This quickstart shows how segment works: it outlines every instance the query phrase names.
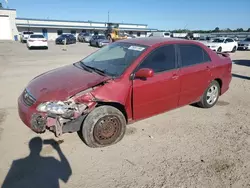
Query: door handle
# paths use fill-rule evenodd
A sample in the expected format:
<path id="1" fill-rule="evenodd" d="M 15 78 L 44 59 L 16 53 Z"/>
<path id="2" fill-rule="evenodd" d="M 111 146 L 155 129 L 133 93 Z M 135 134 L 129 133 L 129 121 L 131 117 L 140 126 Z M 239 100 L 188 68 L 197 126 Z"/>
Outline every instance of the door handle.
<path id="1" fill-rule="evenodd" d="M 173 74 L 172 79 L 176 80 L 177 79 L 180 77 L 176 74 Z"/>

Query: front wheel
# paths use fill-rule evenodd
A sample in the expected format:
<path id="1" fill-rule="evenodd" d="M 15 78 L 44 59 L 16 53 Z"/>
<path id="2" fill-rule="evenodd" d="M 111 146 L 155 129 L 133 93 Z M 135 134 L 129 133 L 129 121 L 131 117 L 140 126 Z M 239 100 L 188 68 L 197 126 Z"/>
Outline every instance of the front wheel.
<path id="1" fill-rule="evenodd" d="M 126 128 L 126 120 L 124 116 L 121 111 L 120 112 L 117 108 L 110 106 L 105 105 L 103 106 L 99 106 L 89 113 L 84 121 L 82 128 L 78 133 L 81 138 L 85 143 L 88 146 L 93 148 L 100 147 L 105 147 L 116 143 L 120 141 L 124 136 Z"/>
<path id="2" fill-rule="evenodd" d="M 200 102 L 198 104 L 200 107 L 205 108 L 210 108 L 214 106 L 217 102 L 220 94 L 220 89 L 221 89 L 219 84 L 218 82 L 214 80 L 209 86 L 204 93 L 202 97 Z"/>
<path id="3" fill-rule="evenodd" d="M 108 38 L 109 42 L 112 43 L 113 41 L 112 37 L 109 35 Z"/>

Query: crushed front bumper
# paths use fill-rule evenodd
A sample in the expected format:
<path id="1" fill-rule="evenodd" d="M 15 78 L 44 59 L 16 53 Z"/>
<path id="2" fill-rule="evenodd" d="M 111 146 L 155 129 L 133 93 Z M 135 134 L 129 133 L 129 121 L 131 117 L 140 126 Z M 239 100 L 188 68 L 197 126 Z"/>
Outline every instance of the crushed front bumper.
<path id="1" fill-rule="evenodd" d="M 18 99 L 18 110 L 19 116 L 23 123 L 32 130 L 37 133 L 44 133 L 47 129 L 53 132 L 57 137 L 60 136 L 65 133 L 70 133 L 79 131 L 84 120 L 86 116 L 87 115 L 81 115 L 73 120 L 69 120 L 63 119 L 63 121 L 61 117 L 51 117 L 46 115 L 48 114 L 44 113 L 38 112 L 34 106 L 26 106 L 23 101 L 22 97 L 21 95 Z"/>

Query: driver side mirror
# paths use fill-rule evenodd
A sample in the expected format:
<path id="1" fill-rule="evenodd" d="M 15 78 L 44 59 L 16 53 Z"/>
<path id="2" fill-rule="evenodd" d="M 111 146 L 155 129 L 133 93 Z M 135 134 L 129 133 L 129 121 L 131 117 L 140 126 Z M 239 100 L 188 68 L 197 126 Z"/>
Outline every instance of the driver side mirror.
<path id="1" fill-rule="evenodd" d="M 153 77 L 154 73 L 155 72 L 151 69 L 147 68 L 141 68 L 143 69 L 139 69 L 135 74 L 135 78 L 142 78 L 143 79 Z"/>

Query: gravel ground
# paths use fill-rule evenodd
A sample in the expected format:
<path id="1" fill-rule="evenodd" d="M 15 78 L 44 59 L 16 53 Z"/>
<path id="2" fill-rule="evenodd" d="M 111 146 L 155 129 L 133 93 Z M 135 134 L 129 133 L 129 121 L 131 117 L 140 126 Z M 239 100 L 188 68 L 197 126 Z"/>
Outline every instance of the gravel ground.
<path id="1" fill-rule="evenodd" d="M 196 187 L 223 188 L 228 187 L 243 188 L 250 187 L 250 120 L 249 116 L 250 110 L 250 52 L 238 51 L 230 56 L 234 60 L 233 69 L 233 78 L 230 89 L 227 93 L 220 98 L 217 105 L 210 109 L 202 109 L 191 106 L 184 107 L 129 125 L 127 129 L 126 135 L 122 141 L 110 147 L 95 149 L 89 148 L 83 144 L 76 134 L 67 134 L 57 140 L 50 132 L 41 135 L 37 135 L 24 126 L 17 113 L 17 99 L 25 86 L 35 76 L 47 70 L 75 62 L 97 49 L 84 44 L 79 44 L 68 46 L 67 51 L 63 51 L 61 46 L 55 46 L 52 42 L 49 46 L 49 50 L 27 50 L 24 44 L 9 42 L 0 42 L 0 157 L 0 186 L 4 181 L 8 173 L 14 188 L 21 187 L 20 182 L 26 183 L 26 187 L 56 187 L 59 180 L 60 187 L 91 188 L 111 188 L 115 187 L 124 188 L 149 188 Z M 42 147 L 42 139 L 53 144 L 44 143 Z M 42 148 L 39 156 L 39 144 Z M 52 138 L 56 141 L 48 140 Z"/>

